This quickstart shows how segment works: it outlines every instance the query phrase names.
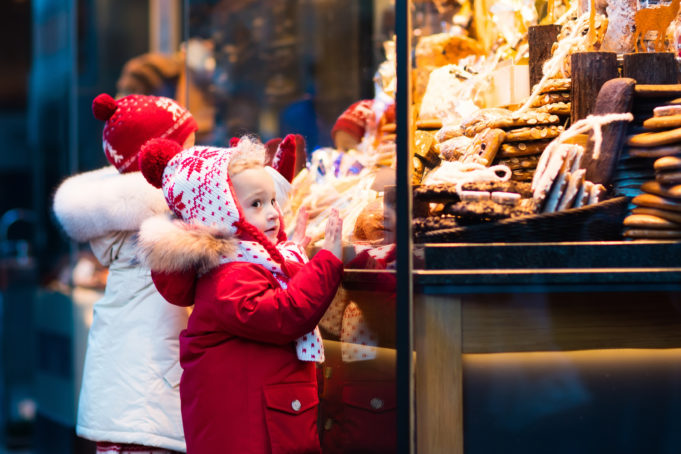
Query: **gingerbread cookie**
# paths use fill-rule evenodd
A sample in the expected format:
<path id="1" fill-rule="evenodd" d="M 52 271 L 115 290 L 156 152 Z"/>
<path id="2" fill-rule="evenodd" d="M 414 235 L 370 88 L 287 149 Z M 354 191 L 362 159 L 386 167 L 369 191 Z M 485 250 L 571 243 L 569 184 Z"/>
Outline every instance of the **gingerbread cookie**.
<path id="1" fill-rule="evenodd" d="M 501 129 L 490 129 L 488 128 L 477 134 L 469 146 L 463 159 L 463 162 L 471 162 L 489 166 L 495 157 L 500 147 L 506 136 L 506 133 Z"/>
<path id="2" fill-rule="evenodd" d="M 439 146 L 440 154 L 442 158 L 448 161 L 455 161 L 462 157 L 471 145 L 474 139 L 461 135 L 463 136 L 454 137 L 445 141 L 440 143 Z"/>
<path id="3" fill-rule="evenodd" d="M 435 137 L 438 142 L 441 143 L 452 138 L 460 136 L 464 134 L 463 128 L 459 125 L 454 126 L 448 125 L 449 126 L 444 126 L 439 130 L 435 133 Z"/>
<path id="4" fill-rule="evenodd" d="M 666 105 L 664 106 L 659 106 L 654 108 L 653 111 L 654 117 L 662 117 L 676 115 L 681 115 L 681 105 Z"/>
<path id="5" fill-rule="evenodd" d="M 677 171 L 675 172 L 663 172 L 655 174 L 655 178 L 658 183 L 664 186 L 673 186 L 681 184 L 681 171 Z"/>
<path id="6" fill-rule="evenodd" d="M 422 130 L 438 130 L 442 128 L 442 124 L 441 120 L 432 119 L 430 120 L 418 120 L 416 123 L 416 128 Z"/>
<path id="7" fill-rule="evenodd" d="M 647 229 L 677 229 L 681 230 L 681 224 L 679 224 L 657 216 L 646 214 L 631 214 L 624 219 L 623 224 L 626 228 Z"/>
<path id="8" fill-rule="evenodd" d="M 464 223 L 477 222 L 482 222 L 507 218 L 511 216 L 511 207 L 489 200 L 472 202 L 460 202 L 448 205 L 444 211 L 448 214 L 458 216 Z"/>
<path id="9" fill-rule="evenodd" d="M 591 190 L 594 185 L 591 181 L 585 180 L 579 188 L 574 200 L 573 204 L 573 208 L 578 208 L 584 206 L 588 204 L 589 197 Z"/>
<path id="10" fill-rule="evenodd" d="M 681 155 L 681 145 L 669 145 L 667 146 L 656 147 L 648 148 L 629 148 L 628 151 L 629 156 L 633 157 L 644 158 L 657 158 L 666 156 Z"/>
<path id="11" fill-rule="evenodd" d="M 651 215 L 677 224 L 681 227 L 681 213 L 672 211 L 653 208 L 643 207 L 636 207 L 630 211 L 632 214 Z"/>
<path id="12" fill-rule="evenodd" d="M 665 198 L 660 196 L 648 193 L 644 193 L 635 197 L 632 201 L 633 204 L 643 207 L 663 209 L 677 212 L 681 212 L 681 201 L 672 199 Z"/>
<path id="13" fill-rule="evenodd" d="M 416 200 L 432 202 L 444 201 L 453 202 L 459 201 L 460 198 L 457 192 L 455 184 L 444 184 L 418 186 L 414 188 L 413 193 Z"/>
<path id="14" fill-rule="evenodd" d="M 572 208 L 579 192 L 579 191 L 583 186 L 585 179 L 586 169 L 579 169 L 570 174 L 570 178 L 557 207 L 557 211 L 561 211 L 567 209 Z"/>
<path id="15" fill-rule="evenodd" d="M 589 196 L 588 200 L 587 205 L 592 205 L 598 203 L 604 199 L 606 192 L 605 187 L 601 184 L 596 184 L 594 183 L 591 187 L 589 192 Z"/>
<path id="16" fill-rule="evenodd" d="M 539 112 L 545 112 L 556 116 L 560 115 L 561 116 L 565 116 L 570 115 L 571 111 L 571 102 L 557 102 L 555 103 L 547 104 L 536 109 Z"/>
<path id="17" fill-rule="evenodd" d="M 416 131 L 414 137 L 414 155 L 420 158 L 427 167 L 435 167 L 440 163 L 439 152 L 435 147 L 436 143 L 434 135 L 425 131 Z"/>
<path id="18" fill-rule="evenodd" d="M 558 78 L 556 79 L 549 79 L 540 90 L 540 93 L 562 92 L 571 91 L 571 78 Z"/>
<path id="19" fill-rule="evenodd" d="M 535 140 L 548 139 L 558 137 L 564 130 L 563 126 L 552 125 L 548 126 L 524 127 L 507 131 L 505 142 L 522 142 Z"/>
<path id="20" fill-rule="evenodd" d="M 561 144 L 549 154 L 543 154 L 539 162 L 533 177 L 532 182 L 533 197 L 538 206 L 542 206 L 547 195 L 552 186 L 554 181 L 561 171 L 563 167 L 565 159 L 570 151 L 570 148 L 577 145 L 569 145 Z"/>
<path id="21" fill-rule="evenodd" d="M 413 218 L 412 225 L 415 231 L 427 231 L 458 227 L 459 225 L 455 217 L 446 217 L 448 216 L 439 217 L 429 216 L 431 217 L 419 218 Z"/>
<path id="22" fill-rule="evenodd" d="M 536 169 L 539 158 L 538 154 L 531 156 L 526 156 L 506 158 L 496 160 L 496 164 L 506 165 L 508 167 L 512 170 L 523 170 Z"/>
<path id="23" fill-rule="evenodd" d="M 631 147 L 642 147 L 646 148 L 657 147 L 681 142 L 681 127 L 660 132 L 647 132 L 634 135 L 628 138 L 627 144 Z"/>
<path id="24" fill-rule="evenodd" d="M 382 126 L 381 127 L 380 129 L 382 133 L 389 133 L 391 134 L 396 132 L 396 124 L 394 123 L 387 123 Z"/>
<path id="25" fill-rule="evenodd" d="M 470 182 L 462 184 L 462 190 L 479 191 L 517 193 L 526 198 L 532 196 L 531 186 L 530 183 L 510 181 L 482 181 L 480 182 Z"/>
<path id="26" fill-rule="evenodd" d="M 670 240 L 679 239 L 681 238 L 681 229 L 676 230 L 650 229 L 624 229 L 623 236 L 627 238 L 638 239 Z"/>
<path id="27" fill-rule="evenodd" d="M 637 84 L 635 88 L 635 94 L 637 98 L 677 98 L 681 96 L 681 84 L 662 84 L 658 85 L 652 84 Z M 673 100 L 670 104 L 675 104 Z"/>
<path id="28" fill-rule="evenodd" d="M 643 122 L 643 127 L 650 130 L 670 129 L 675 128 L 681 127 L 681 114 L 675 114 L 677 115 L 672 115 L 653 117 L 648 119 Z M 680 105 L 675 107 L 681 107 Z"/>
<path id="29" fill-rule="evenodd" d="M 478 133 L 487 128 L 495 128 L 510 129 L 531 126 L 559 124 L 560 119 L 557 115 L 553 115 L 547 112 L 540 112 L 536 110 L 526 112 L 521 114 L 515 113 L 509 116 L 504 117 L 494 118 L 487 120 L 479 121 L 470 125 L 465 128 L 465 134 L 470 136 Z"/>
<path id="30" fill-rule="evenodd" d="M 545 105 L 563 102 L 563 103 L 571 101 L 571 94 L 568 92 L 554 92 L 552 93 L 547 93 L 539 96 L 531 105 L 531 107 L 540 107 Z"/>
<path id="31" fill-rule="evenodd" d="M 641 190 L 647 193 L 657 195 L 665 198 L 674 199 L 681 199 L 681 185 L 669 186 L 662 186 L 659 182 L 653 181 L 647 181 L 640 186 Z"/>
<path id="32" fill-rule="evenodd" d="M 656 172 L 676 171 L 681 170 L 681 157 L 675 156 L 668 156 L 657 159 L 654 163 L 654 168 Z"/>
<path id="33" fill-rule="evenodd" d="M 536 140 L 538 141 L 522 142 L 504 143 L 501 145 L 501 149 L 498 154 L 499 158 L 506 158 L 528 156 L 541 154 L 551 141 L 549 140 Z"/>
<path id="34" fill-rule="evenodd" d="M 531 182 L 534 176 L 535 170 L 533 169 L 517 169 L 512 171 L 511 180 L 519 182 Z"/>

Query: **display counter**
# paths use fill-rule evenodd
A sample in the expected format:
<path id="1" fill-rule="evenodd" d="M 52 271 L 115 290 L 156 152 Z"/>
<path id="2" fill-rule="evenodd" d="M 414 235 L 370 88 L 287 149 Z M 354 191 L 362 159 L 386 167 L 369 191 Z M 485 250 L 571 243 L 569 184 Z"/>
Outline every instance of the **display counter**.
<path id="1" fill-rule="evenodd" d="M 509 244 L 472 245 L 468 244 L 426 244 L 414 252 L 423 269 L 414 270 L 414 328 L 416 415 L 417 452 L 585 452 L 678 452 L 681 441 L 669 428 L 678 420 L 681 347 L 681 269 L 678 265 L 679 243 L 606 242 L 602 243 Z"/>

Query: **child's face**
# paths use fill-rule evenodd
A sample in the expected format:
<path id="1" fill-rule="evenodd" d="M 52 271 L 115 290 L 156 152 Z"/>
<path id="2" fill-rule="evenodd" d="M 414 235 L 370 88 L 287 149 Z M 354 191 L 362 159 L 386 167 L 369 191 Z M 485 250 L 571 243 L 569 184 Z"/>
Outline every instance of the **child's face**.
<path id="1" fill-rule="evenodd" d="M 245 221 L 253 225 L 265 234 L 268 239 L 276 244 L 279 230 L 279 213 L 276 206 L 274 182 L 267 172 L 262 168 L 249 168 L 231 177 L 232 182 L 236 196 L 242 208 Z"/>

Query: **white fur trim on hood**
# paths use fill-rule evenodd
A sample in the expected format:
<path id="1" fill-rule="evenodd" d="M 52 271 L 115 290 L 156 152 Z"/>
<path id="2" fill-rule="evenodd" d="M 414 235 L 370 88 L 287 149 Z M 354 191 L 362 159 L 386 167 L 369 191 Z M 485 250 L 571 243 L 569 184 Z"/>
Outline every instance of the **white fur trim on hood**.
<path id="1" fill-rule="evenodd" d="M 165 272 L 173 272 L 193 270 L 203 273 L 219 265 L 223 257 L 233 257 L 238 246 L 238 240 L 233 237 L 227 237 L 219 229 L 200 225 L 191 225 L 179 220 L 174 221 L 168 216 L 156 216 L 146 220 L 141 226 L 138 239 L 138 253 L 141 259 L 151 270 Z"/>
<path id="2" fill-rule="evenodd" d="M 68 236 L 77 241 L 85 242 L 112 232 L 125 231 L 137 231 L 146 218 L 169 211 L 161 190 L 150 185 L 139 172 L 121 174 L 112 166 L 96 170 L 79 174 L 66 179 L 59 187 L 54 196 L 53 209 L 58 221 Z"/>

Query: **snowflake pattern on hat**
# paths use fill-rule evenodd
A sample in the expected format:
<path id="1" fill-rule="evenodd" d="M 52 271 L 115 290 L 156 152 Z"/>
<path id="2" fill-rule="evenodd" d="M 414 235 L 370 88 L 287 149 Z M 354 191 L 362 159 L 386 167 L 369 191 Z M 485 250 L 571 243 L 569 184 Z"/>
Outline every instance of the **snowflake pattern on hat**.
<path id="1" fill-rule="evenodd" d="M 138 153 L 143 145 L 151 139 L 160 138 L 171 140 L 182 145 L 190 134 L 198 130 L 198 124 L 189 112 L 172 99 L 161 97 L 142 95 L 130 95 L 117 100 L 104 93 L 97 96 L 93 101 L 92 107 L 95 118 L 105 122 L 102 134 L 103 149 L 108 161 L 112 164 L 122 173 L 130 172 L 139 170 L 138 161 Z"/>
<path id="2" fill-rule="evenodd" d="M 235 197 L 228 175 L 228 164 L 230 159 L 236 152 L 237 148 L 193 147 L 178 154 L 169 161 L 163 173 L 162 186 L 168 205 L 177 216 L 186 222 L 214 227 L 232 235 L 236 234 L 237 229 L 233 224 L 241 218 L 239 206 L 235 201 Z"/>

